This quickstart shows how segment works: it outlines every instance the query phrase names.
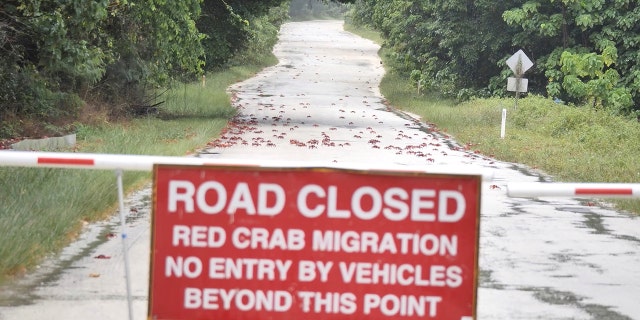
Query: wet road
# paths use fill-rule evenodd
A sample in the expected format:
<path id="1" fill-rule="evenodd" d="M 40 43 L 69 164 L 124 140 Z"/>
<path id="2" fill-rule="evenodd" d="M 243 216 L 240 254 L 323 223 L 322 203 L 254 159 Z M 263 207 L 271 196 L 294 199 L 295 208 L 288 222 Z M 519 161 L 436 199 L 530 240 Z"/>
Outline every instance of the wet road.
<path id="1" fill-rule="evenodd" d="M 483 184 L 480 248 L 480 283 L 477 314 L 479 319 L 640 319 L 640 308 L 637 301 L 640 294 L 640 219 L 600 207 L 590 206 L 577 199 L 515 199 L 506 197 L 506 182 L 533 182 L 547 179 L 522 166 L 498 161 L 473 153 L 444 134 L 432 130 L 409 115 L 389 109 L 376 89 L 384 71 L 377 56 L 378 46 L 344 31 L 339 20 L 284 24 L 275 52 L 281 62 L 249 80 L 230 87 L 232 98 L 240 113 L 229 125 L 221 137 L 202 150 L 201 156 L 229 159 L 324 161 L 338 165 L 351 163 L 379 165 L 387 164 L 430 167 L 444 165 L 464 170 L 473 167 L 494 171 L 494 180 Z M 127 315 L 121 246 L 116 236 L 118 223 L 115 219 L 89 227 L 80 240 L 65 250 L 61 257 L 52 259 L 18 285 L 11 288 L 0 288 L 0 319 L 125 319 Z M 148 276 L 150 188 L 131 196 L 128 200 L 135 319 L 146 318 Z"/>

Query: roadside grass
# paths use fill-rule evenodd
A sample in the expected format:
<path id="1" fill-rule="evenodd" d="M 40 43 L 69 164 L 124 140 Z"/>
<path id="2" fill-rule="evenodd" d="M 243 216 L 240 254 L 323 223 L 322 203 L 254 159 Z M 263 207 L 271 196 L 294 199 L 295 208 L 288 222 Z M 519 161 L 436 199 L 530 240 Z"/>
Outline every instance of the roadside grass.
<path id="1" fill-rule="evenodd" d="M 539 96 L 529 96 L 519 100 L 516 108 L 514 99 L 477 99 L 458 104 L 454 101 L 440 98 L 433 94 L 419 95 L 409 81 L 388 70 L 381 82 L 381 92 L 394 107 L 417 115 L 425 121 L 434 125 L 441 131 L 452 136 L 457 142 L 483 154 L 508 162 L 521 163 L 550 175 L 555 182 L 590 182 L 640 183 L 640 124 L 637 120 L 614 115 L 606 111 L 587 106 L 567 106 Z M 640 200 L 623 200 L 606 200 L 620 209 L 640 214 Z M 379 42 L 380 38 L 375 32 L 347 25 L 349 31 Z M 506 135 L 504 140 L 500 138 L 502 108 L 507 109 Z"/>
<path id="2" fill-rule="evenodd" d="M 271 54 L 253 59 L 262 62 L 260 66 L 254 65 L 250 65 L 236 66 L 226 70 L 206 75 L 203 88 L 202 80 L 188 84 L 180 83 L 173 86 L 173 88 L 158 98 L 156 102 L 165 101 L 159 107 L 160 116 L 164 118 L 229 118 L 234 115 L 235 109 L 231 108 L 228 96 L 225 91 L 229 85 L 248 78 L 266 66 L 274 65 L 278 63 L 277 58 Z M 211 105 L 227 107 L 210 108 Z"/>
<path id="3" fill-rule="evenodd" d="M 358 35 L 362 37 L 373 41 L 379 45 L 382 45 L 384 41 L 380 33 L 372 29 L 360 26 L 356 26 L 348 22 L 348 17 L 344 24 L 344 30 Z"/>
<path id="4" fill-rule="evenodd" d="M 106 218 L 116 212 L 117 192 L 115 173 L 106 171 L 40 168 L 22 168 L 0 167 L 0 283 L 26 272 L 36 266 L 42 258 L 59 250 L 75 238 L 81 230 L 83 223 Z M 78 147 L 70 151 L 97 153 L 184 156 L 205 145 L 216 137 L 235 113 L 235 109 L 231 105 L 225 89 L 231 84 L 250 77 L 267 65 L 274 64 L 276 57 L 270 56 L 263 59 L 264 65 L 246 65 L 207 75 L 206 87 L 199 82 L 175 86 L 158 98 L 164 102 L 159 108 L 159 114 L 134 119 L 120 123 L 103 122 L 99 125 L 78 125 L 77 136 Z M 123 176 L 124 187 L 129 192 L 141 187 L 151 179 L 150 172 L 136 172 L 126 171 Z"/>

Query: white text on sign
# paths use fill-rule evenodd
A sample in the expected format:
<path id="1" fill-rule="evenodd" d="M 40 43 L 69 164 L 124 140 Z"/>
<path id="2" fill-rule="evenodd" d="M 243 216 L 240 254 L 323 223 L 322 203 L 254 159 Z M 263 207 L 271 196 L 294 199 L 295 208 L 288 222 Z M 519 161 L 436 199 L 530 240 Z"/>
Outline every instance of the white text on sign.
<path id="1" fill-rule="evenodd" d="M 336 186 L 323 187 L 312 183 L 304 186 L 297 192 L 296 201 L 298 213 L 307 218 L 316 218 L 324 215 L 330 218 L 345 219 L 353 217 L 363 220 L 370 220 L 382 216 L 390 221 L 444 222 L 449 223 L 458 222 L 464 215 L 466 204 L 464 196 L 456 190 L 416 189 L 407 190 L 398 186 L 383 190 L 370 186 L 363 186 L 356 189 L 350 196 L 350 208 L 338 208 L 340 189 Z M 222 213 L 232 214 L 243 213 L 250 215 L 275 216 L 282 212 L 287 201 L 284 189 L 281 185 L 272 183 L 259 183 L 256 191 L 252 191 L 247 182 L 237 182 L 234 188 L 228 190 L 223 184 L 217 181 L 207 181 L 197 185 L 190 181 L 180 180 L 169 180 L 168 212 L 177 212 L 181 206 L 186 213 L 200 212 L 212 215 Z"/>

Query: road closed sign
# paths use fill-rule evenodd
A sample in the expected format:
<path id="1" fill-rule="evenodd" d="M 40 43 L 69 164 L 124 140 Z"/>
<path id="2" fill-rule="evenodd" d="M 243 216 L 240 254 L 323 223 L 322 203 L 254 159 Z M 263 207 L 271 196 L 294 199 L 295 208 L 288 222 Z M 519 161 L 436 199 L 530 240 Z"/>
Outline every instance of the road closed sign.
<path id="1" fill-rule="evenodd" d="M 154 195 L 152 229 L 150 290 L 148 318 L 153 319 L 444 319 L 469 320 L 475 318 L 478 268 L 478 242 L 481 177 L 472 175 L 436 175 L 411 172 L 363 171 L 317 168 L 277 168 L 156 165 L 154 169 Z"/>

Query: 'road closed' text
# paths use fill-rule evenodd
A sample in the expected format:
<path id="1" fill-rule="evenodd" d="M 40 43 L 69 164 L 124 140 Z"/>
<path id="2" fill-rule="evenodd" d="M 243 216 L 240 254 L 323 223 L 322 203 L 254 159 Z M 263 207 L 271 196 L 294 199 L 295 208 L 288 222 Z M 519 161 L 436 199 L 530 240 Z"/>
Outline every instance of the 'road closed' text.
<path id="1" fill-rule="evenodd" d="M 362 220 L 370 220 L 381 217 L 390 221 L 442 222 L 453 223 L 460 221 L 464 216 L 466 208 L 466 200 L 462 193 L 456 190 L 424 189 L 420 188 L 408 189 L 397 187 L 382 189 L 371 186 L 360 186 L 352 192 L 344 192 L 336 185 L 324 186 L 313 184 L 308 184 L 293 192 L 297 213 L 307 218 L 317 218 L 323 216 L 333 219 L 345 219 L 356 218 Z M 250 187 L 248 182 L 238 182 L 233 185 L 225 185 L 217 181 L 207 181 L 196 184 L 191 181 L 181 180 L 171 180 L 168 184 L 168 213 L 193 213 L 200 212 L 207 215 L 223 213 L 231 215 L 240 214 L 263 216 L 275 216 L 283 212 L 288 201 L 284 186 L 273 183 L 259 183 Z"/>

